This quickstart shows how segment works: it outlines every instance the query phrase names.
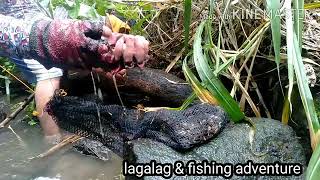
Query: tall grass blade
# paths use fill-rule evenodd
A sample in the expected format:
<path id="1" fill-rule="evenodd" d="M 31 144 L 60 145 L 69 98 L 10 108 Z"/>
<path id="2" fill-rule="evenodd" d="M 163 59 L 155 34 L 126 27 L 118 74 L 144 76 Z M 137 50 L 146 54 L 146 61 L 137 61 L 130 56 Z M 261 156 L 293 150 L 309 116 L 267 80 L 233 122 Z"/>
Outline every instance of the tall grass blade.
<path id="1" fill-rule="evenodd" d="M 281 29 L 280 10 L 280 0 L 267 0 L 267 8 L 270 13 L 271 17 L 271 23 L 272 37 L 274 50 L 275 56 L 275 62 L 276 60 L 278 70 L 279 70 L 280 58 L 281 39 Z"/>
<path id="2" fill-rule="evenodd" d="M 213 20 L 213 16 L 215 11 L 216 5 L 215 6 L 216 0 L 209 0 L 209 20 Z"/>
<path id="3" fill-rule="evenodd" d="M 191 11 L 192 5 L 192 0 L 184 0 L 184 37 L 185 35 L 184 40 L 184 44 L 186 51 L 188 48 L 189 41 L 190 27 L 191 21 L 191 17 L 192 9 Z"/>
<path id="4" fill-rule="evenodd" d="M 274 50 L 275 56 L 275 60 L 277 67 L 278 76 L 282 94 L 284 97 L 284 93 L 281 81 L 280 70 L 280 63 L 281 59 L 280 55 L 281 41 L 281 28 L 280 9 L 281 7 L 280 0 L 267 0 L 267 8 L 270 13 L 271 17 L 270 16 L 271 23 L 272 37 Z M 291 111 L 283 111 L 288 113 Z M 289 114 L 285 115 L 282 116 L 289 116 Z"/>
<path id="5" fill-rule="evenodd" d="M 184 102 L 181 107 L 178 108 L 181 110 L 185 110 L 197 97 L 196 93 L 193 92 Z"/>
<path id="6" fill-rule="evenodd" d="M 293 0 L 294 16 L 294 23 L 295 33 L 297 34 L 298 42 L 300 50 L 301 52 L 302 46 L 302 36 L 303 30 L 304 12 L 304 0 Z"/>
<path id="7" fill-rule="evenodd" d="M 188 57 L 186 57 L 183 63 L 183 67 L 182 68 L 185 76 L 188 82 L 191 84 L 195 94 L 197 95 L 202 102 L 205 102 L 210 104 L 217 105 L 218 103 L 218 102 L 213 95 L 211 95 L 208 91 L 201 83 L 193 73 L 189 67 L 188 68 L 187 58 Z"/>
<path id="8" fill-rule="evenodd" d="M 301 54 L 301 50 L 300 50 L 298 38 L 296 32 L 295 34 L 294 25 L 292 19 L 291 2 L 287 1 L 285 5 L 286 11 L 287 9 L 286 15 L 287 15 L 286 19 L 287 35 L 287 46 L 288 62 L 289 82 L 289 86 L 288 99 L 290 100 L 292 93 L 294 76 L 297 80 L 297 83 L 300 95 L 307 118 L 308 123 L 310 132 L 312 148 L 315 149 L 315 148 L 319 142 L 316 134 L 320 127 L 317 115 L 315 109 L 313 98 L 309 87 Z"/>
<path id="9" fill-rule="evenodd" d="M 295 76 L 294 71 L 294 67 L 293 62 L 295 57 L 293 55 L 293 42 L 292 40 L 294 35 L 293 22 L 292 18 L 293 19 L 291 11 L 291 1 L 286 1 L 286 3 L 284 5 L 286 9 L 286 26 L 287 32 L 286 36 L 287 40 L 287 59 L 288 77 L 289 82 L 288 87 L 287 100 L 285 101 L 288 101 L 290 110 L 290 114 L 292 111 L 292 106 L 291 99 L 293 91 L 294 82 Z M 290 116 L 284 114 L 281 116 Z"/>
<path id="10" fill-rule="evenodd" d="M 299 46 L 298 41 L 296 36 L 293 37 L 294 49 L 294 67 L 298 86 L 303 105 L 305 110 L 309 126 L 311 137 L 311 141 L 313 149 L 315 149 L 315 148 L 319 142 L 318 138 L 316 135 L 320 127 L 317 114 L 315 109 L 313 97 L 309 87 L 308 80 L 306 76 L 305 68 L 302 60 L 301 53 Z"/>
<path id="11" fill-rule="evenodd" d="M 198 73 L 202 82 L 208 83 L 206 87 L 213 95 L 216 99 L 221 107 L 223 107 L 225 111 L 229 114 L 230 117 L 234 122 L 238 122 L 244 119 L 244 114 L 240 109 L 238 104 L 230 95 L 228 91 L 224 86 L 220 80 L 215 75 L 209 64 L 207 57 L 205 56 L 203 52 L 202 41 L 202 35 L 207 21 L 203 21 L 199 26 L 196 33 L 193 48 L 193 59 Z"/>
<path id="12" fill-rule="evenodd" d="M 304 8 L 307 9 L 307 10 L 320 8 L 320 2 L 317 2 L 313 3 L 309 3 L 304 5 Z"/>
<path id="13" fill-rule="evenodd" d="M 180 111 L 184 110 L 190 106 L 188 105 L 191 105 L 195 99 L 197 99 L 198 96 L 197 95 L 194 91 L 183 103 L 180 107 L 174 108 L 168 107 L 164 109 L 172 110 L 179 111 Z"/>
<path id="14" fill-rule="evenodd" d="M 282 115 L 282 123 L 286 125 L 288 125 L 291 112 L 290 109 L 290 103 L 287 96 L 286 96 L 283 108 Z"/>
<path id="15" fill-rule="evenodd" d="M 320 176 L 320 146 L 318 145 L 314 152 L 313 153 L 313 154 L 309 162 L 309 163 L 306 174 L 306 179 L 309 180 L 318 180 Z"/>

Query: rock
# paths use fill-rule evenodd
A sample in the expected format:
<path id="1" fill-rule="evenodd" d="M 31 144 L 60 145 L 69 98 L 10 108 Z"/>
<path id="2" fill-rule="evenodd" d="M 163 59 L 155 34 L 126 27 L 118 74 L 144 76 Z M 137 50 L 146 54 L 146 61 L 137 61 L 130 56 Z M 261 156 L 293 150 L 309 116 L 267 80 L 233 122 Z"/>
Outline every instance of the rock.
<path id="1" fill-rule="evenodd" d="M 82 139 L 73 145 L 74 149 L 82 154 L 91 156 L 96 157 L 101 160 L 104 161 L 109 161 L 111 156 L 111 151 L 99 141 L 92 140 L 85 138 L 83 139 Z"/>
<path id="2" fill-rule="evenodd" d="M 7 104 L 3 101 L 0 100 L 0 122 L 1 122 L 5 119 L 7 115 L 6 112 L 8 108 Z"/>
<path id="3" fill-rule="evenodd" d="M 230 163 L 234 165 L 240 163 L 245 164 L 249 160 L 253 161 L 253 163 L 272 163 L 276 162 L 287 163 L 300 163 L 305 171 L 306 161 L 304 150 L 300 144 L 297 137 L 292 129 L 288 126 L 282 125 L 279 121 L 268 119 L 253 119 L 257 130 L 254 139 L 253 144 L 251 149 L 249 141 L 251 127 L 247 124 L 231 124 L 215 138 L 208 143 L 196 148 L 189 152 L 185 153 L 179 153 L 161 143 L 145 139 L 141 139 L 133 142 L 133 152 L 136 159 L 136 163 L 150 163 L 151 160 L 155 160 L 159 163 L 173 163 L 179 161 L 185 162 L 192 160 L 201 161 L 206 160 L 210 162 L 214 161 L 217 163 Z M 298 177 L 294 176 L 280 177 L 273 176 L 273 177 L 262 176 L 256 177 L 249 176 L 244 177 L 234 176 L 231 179 L 303 179 L 303 175 Z M 191 179 L 223 179 L 223 177 L 191 177 Z M 145 177 L 145 179 L 164 179 L 161 177 L 152 177 Z M 174 177 L 173 175 L 172 179 L 186 179 L 186 177 Z"/>

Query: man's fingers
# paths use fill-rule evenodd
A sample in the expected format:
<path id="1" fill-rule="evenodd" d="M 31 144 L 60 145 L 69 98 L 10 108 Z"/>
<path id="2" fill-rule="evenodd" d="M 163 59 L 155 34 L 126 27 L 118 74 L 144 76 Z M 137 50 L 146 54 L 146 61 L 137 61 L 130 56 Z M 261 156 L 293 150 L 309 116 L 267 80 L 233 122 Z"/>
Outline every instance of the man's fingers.
<path id="1" fill-rule="evenodd" d="M 138 66 L 141 70 L 142 69 L 145 67 L 145 63 L 146 61 L 141 62 L 143 63 L 138 64 Z"/>
<path id="2" fill-rule="evenodd" d="M 149 42 L 143 37 L 141 36 L 137 36 L 129 35 L 118 33 L 112 33 L 109 28 L 104 28 L 104 36 L 107 37 L 108 44 L 111 45 L 114 57 L 112 58 L 111 58 L 105 54 L 102 54 L 103 58 L 106 62 L 113 63 L 119 61 L 122 56 L 124 61 L 125 66 L 130 68 L 134 67 L 135 63 L 137 64 L 136 65 L 142 68 L 145 64 L 145 63 L 148 59 L 149 46 Z M 106 48 L 104 48 L 100 51 L 105 52 Z M 135 58 L 136 62 L 134 62 Z"/>
<path id="3" fill-rule="evenodd" d="M 115 45 L 120 38 L 122 38 L 123 34 L 117 33 L 111 33 L 107 36 L 102 36 L 105 38 L 106 38 L 107 41 L 109 45 Z"/>
<path id="4" fill-rule="evenodd" d="M 147 55 L 149 52 L 149 41 L 147 41 L 143 36 L 144 42 L 144 49 Z"/>
<path id="5" fill-rule="evenodd" d="M 115 61 L 120 61 L 118 60 L 122 57 L 123 53 L 124 43 L 124 39 L 122 36 L 116 43 L 115 47 L 113 52 L 115 57 Z"/>
<path id="6" fill-rule="evenodd" d="M 122 76 L 123 78 L 126 74 L 126 69 L 123 69 L 119 71 L 118 74 Z"/>
<path id="7" fill-rule="evenodd" d="M 104 44 L 100 44 L 98 50 L 99 55 L 105 54 L 105 53 L 109 52 L 109 47 L 108 46 Z"/>
<path id="8" fill-rule="evenodd" d="M 144 61 L 145 57 L 144 45 L 143 41 L 141 41 L 139 37 L 135 37 L 135 49 L 136 49 L 135 53 L 135 57 L 137 61 L 137 64 L 141 64 Z"/>
<path id="9" fill-rule="evenodd" d="M 101 57 L 102 61 L 107 63 L 110 64 L 114 63 L 115 59 L 114 55 L 110 53 L 104 53 L 106 54 L 102 54 Z"/>
<path id="10" fill-rule="evenodd" d="M 103 26 L 103 31 L 102 35 L 106 38 L 109 38 L 112 34 L 112 30 L 109 28 L 105 26 Z"/>
<path id="11" fill-rule="evenodd" d="M 125 64 L 126 65 L 130 67 L 133 67 L 134 65 L 133 61 L 133 57 L 135 53 L 134 50 L 135 52 L 135 37 L 131 35 L 124 36 L 125 38 L 125 43 L 124 47 L 123 56 Z"/>
<path id="12" fill-rule="evenodd" d="M 132 35 L 126 35 L 125 37 L 124 35 L 126 45 L 128 46 L 126 47 L 133 48 L 134 48 L 135 42 L 135 37 Z"/>
<path id="13" fill-rule="evenodd" d="M 139 65 L 142 65 L 146 59 L 148 52 L 146 50 L 149 48 L 145 47 L 145 41 L 146 41 L 144 37 L 138 36 L 136 36 L 135 39 L 135 57 L 137 61 L 138 66 Z"/>
<path id="14" fill-rule="evenodd" d="M 123 47 L 124 48 L 123 51 L 123 59 L 126 66 L 130 68 L 134 67 L 133 58 L 134 54 L 130 48 L 129 49 L 125 43 Z"/>

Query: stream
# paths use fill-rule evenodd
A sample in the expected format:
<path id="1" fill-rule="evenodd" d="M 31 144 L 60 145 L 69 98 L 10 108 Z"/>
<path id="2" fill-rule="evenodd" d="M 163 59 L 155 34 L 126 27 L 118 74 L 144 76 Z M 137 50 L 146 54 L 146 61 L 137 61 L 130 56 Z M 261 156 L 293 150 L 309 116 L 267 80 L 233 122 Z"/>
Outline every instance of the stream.
<path id="1" fill-rule="evenodd" d="M 45 152 L 53 146 L 46 143 L 45 142 L 39 125 L 32 126 L 22 119 L 26 116 L 26 115 L 22 112 L 11 124 L 13 131 L 7 128 L 5 129 L 0 129 L 0 180 L 61 180 L 105 180 L 122 179 L 121 172 L 122 162 L 120 158 L 110 152 L 110 159 L 107 161 L 102 161 L 93 157 L 83 155 L 72 148 L 65 148 L 48 157 L 39 159 L 34 157 Z M 16 102 L 21 102 L 24 97 L 11 100 L 13 105 Z M 4 99 L 0 96 L 0 100 Z"/>

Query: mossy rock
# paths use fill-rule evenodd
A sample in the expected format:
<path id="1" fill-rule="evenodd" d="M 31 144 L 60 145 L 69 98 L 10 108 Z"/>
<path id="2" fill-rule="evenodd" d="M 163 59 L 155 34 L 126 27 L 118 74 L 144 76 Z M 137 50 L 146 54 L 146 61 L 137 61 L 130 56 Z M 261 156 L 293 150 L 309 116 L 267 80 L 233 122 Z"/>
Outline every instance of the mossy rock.
<path id="1" fill-rule="evenodd" d="M 177 161 L 181 161 L 185 162 L 192 160 L 201 161 L 206 160 L 210 162 L 214 161 L 217 163 L 230 163 L 234 165 L 240 163 L 245 164 L 250 160 L 254 163 L 273 163 L 277 162 L 284 163 L 300 163 L 303 167 L 304 172 L 306 168 L 306 160 L 304 150 L 300 143 L 294 131 L 288 126 L 283 125 L 278 121 L 270 119 L 252 119 L 256 127 L 256 133 L 252 145 L 250 145 L 249 139 L 252 128 L 247 123 L 235 124 L 231 124 L 220 134 L 215 138 L 206 144 L 196 148 L 189 152 L 183 153 L 177 152 L 161 143 L 145 139 L 141 139 L 134 142 L 133 149 L 136 159 L 136 163 L 150 163 L 151 160 L 155 160 L 159 163 L 174 163 Z M 243 177 L 237 176 L 233 176 L 232 179 L 304 179 L 302 174 L 301 176 L 290 176 L 284 177 L 268 176 L 247 176 Z M 223 177 L 203 177 L 172 177 L 172 179 L 223 179 Z M 162 179 L 162 177 L 145 177 L 145 179 Z"/>

